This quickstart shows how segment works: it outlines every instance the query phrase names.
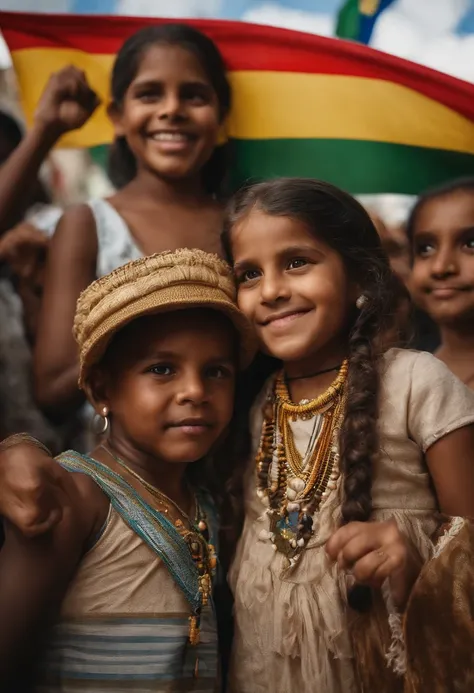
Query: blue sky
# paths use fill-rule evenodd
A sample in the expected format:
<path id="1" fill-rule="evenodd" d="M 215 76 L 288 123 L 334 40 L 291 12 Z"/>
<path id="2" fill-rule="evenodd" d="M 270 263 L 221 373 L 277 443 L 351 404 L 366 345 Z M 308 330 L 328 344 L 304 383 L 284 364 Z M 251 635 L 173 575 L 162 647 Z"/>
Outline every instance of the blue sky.
<path id="1" fill-rule="evenodd" d="M 474 82 L 474 0 L 396 0 L 381 17 L 374 32 L 372 43 L 376 48 L 410 59 Z M 242 20 L 279 26 L 325 35 L 333 35 L 337 10 L 343 4 L 343 0 L 39 0 L 0 0 L 0 9 L 36 11 L 40 5 L 42 11 L 52 12 L 118 13 L 128 15 L 190 17 L 210 17 Z M 3 62 L 7 59 L 4 53 Z"/>

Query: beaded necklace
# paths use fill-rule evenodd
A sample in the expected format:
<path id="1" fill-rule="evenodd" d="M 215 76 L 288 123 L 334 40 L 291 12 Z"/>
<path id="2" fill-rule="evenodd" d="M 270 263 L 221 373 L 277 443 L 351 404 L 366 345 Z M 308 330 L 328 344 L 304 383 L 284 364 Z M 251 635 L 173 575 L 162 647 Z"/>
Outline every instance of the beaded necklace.
<path id="1" fill-rule="evenodd" d="M 314 400 L 304 400 L 299 404 L 294 404 L 291 399 L 282 373 L 277 377 L 271 399 L 272 403 L 266 407 L 259 449 L 256 457 L 257 473 L 257 495 L 268 508 L 267 512 L 270 518 L 270 529 L 260 532 L 260 540 L 271 541 L 274 549 L 285 555 L 291 568 L 295 565 L 313 533 L 313 516 L 318 510 L 322 502 L 336 486 L 339 475 L 338 437 L 345 406 L 344 387 L 347 379 L 348 365 L 347 359 L 342 365 L 336 378 L 327 391 Z M 308 448 L 304 459 L 297 449 L 290 423 L 299 419 L 306 421 L 317 416 Z M 276 458 L 276 474 L 270 474 Z"/>
<path id="2" fill-rule="evenodd" d="M 170 498 L 143 478 L 110 450 L 105 444 L 99 446 L 116 461 L 123 469 L 140 483 L 161 505 L 161 512 L 168 516 L 169 511 L 172 507 L 181 517 L 174 520 L 174 526 L 186 543 L 199 574 L 199 590 L 201 594 L 203 607 L 207 605 L 212 588 L 212 577 L 215 572 L 217 564 L 217 557 L 215 547 L 209 543 L 209 532 L 205 516 L 200 507 L 195 494 L 193 494 L 196 513 L 194 521 Z M 197 645 L 199 641 L 199 621 L 197 616 L 193 615 L 190 619 L 189 641 L 193 645 Z"/>

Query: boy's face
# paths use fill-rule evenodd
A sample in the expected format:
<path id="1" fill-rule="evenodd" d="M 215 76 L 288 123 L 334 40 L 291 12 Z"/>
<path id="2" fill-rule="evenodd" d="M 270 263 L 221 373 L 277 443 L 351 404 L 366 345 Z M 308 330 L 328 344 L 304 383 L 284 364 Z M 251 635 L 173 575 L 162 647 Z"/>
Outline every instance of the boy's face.
<path id="1" fill-rule="evenodd" d="M 236 334 L 230 322 L 214 310 L 184 310 L 139 319 L 120 333 L 113 344 L 107 361 L 106 396 L 103 405 L 107 405 L 110 411 L 113 437 L 122 450 L 136 450 L 166 463 L 189 463 L 204 457 L 224 432 L 230 421 L 233 413 L 236 370 Z"/>
<path id="2" fill-rule="evenodd" d="M 417 215 L 414 231 L 413 244 L 413 255 L 414 259 L 410 287 L 415 302 L 420 306 L 440 325 L 455 324 L 474 319 L 474 191 L 457 191 L 426 202 Z"/>

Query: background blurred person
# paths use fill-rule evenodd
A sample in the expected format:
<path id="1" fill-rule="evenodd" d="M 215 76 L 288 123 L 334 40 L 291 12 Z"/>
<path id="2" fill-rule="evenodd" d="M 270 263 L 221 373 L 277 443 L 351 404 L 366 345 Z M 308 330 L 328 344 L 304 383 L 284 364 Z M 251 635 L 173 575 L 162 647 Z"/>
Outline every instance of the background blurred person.
<path id="1" fill-rule="evenodd" d="M 60 431 L 47 420 L 34 401 L 32 389 L 32 359 L 30 345 L 34 342 L 42 292 L 44 269 L 50 237 L 61 214 L 61 210 L 52 205 L 50 196 L 40 177 L 40 169 L 53 146 L 67 130 L 80 127 L 92 112 L 94 104 L 89 95 L 80 94 L 77 85 L 70 83 L 68 67 L 51 79 L 41 98 L 32 127 L 25 135 L 21 124 L 7 107 L 0 111 L 0 231 L 3 235 L 0 239 L 0 319 L 2 327 L 0 334 L 0 434 L 2 438 L 12 433 L 26 431 L 39 437 L 56 451 L 62 447 L 64 431 Z M 88 100 L 87 104 L 73 113 L 75 117 L 71 119 L 71 104 L 80 100 L 84 102 Z"/>
<path id="2" fill-rule="evenodd" d="M 465 383 L 474 389 L 474 177 L 452 182 L 427 192 L 421 196 L 413 209 L 408 222 L 407 231 L 413 253 L 413 263 L 410 286 L 414 300 L 435 322 L 440 329 L 441 343 L 435 354 Z"/>

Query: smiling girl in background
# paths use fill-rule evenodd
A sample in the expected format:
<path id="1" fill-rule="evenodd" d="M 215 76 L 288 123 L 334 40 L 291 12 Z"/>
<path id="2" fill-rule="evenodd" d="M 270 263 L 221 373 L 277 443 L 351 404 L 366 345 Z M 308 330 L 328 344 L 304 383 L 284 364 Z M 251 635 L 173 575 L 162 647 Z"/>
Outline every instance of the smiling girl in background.
<path id="1" fill-rule="evenodd" d="M 414 208 L 408 221 L 407 230 L 412 248 L 413 265 L 409 285 L 414 301 L 427 312 L 440 329 L 441 345 L 435 354 L 465 383 L 474 390 L 474 179 L 466 179 L 453 182 L 428 192 L 421 196 Z"/>
<path id="2" fill-rule="evenodd" d="M 218 197 L 225 173 L 223 149 L 217 146 L 220 129 L 230 107 L 231 94 L 222 57 L 213 42 L 198 31 L 186 25 L 164 24 L 143 29 L 127 40 L 117 55 L 111 78 L 111 103 L 107 109 L 116 133 L 110 159 L 111 177 L 120 190 L 107 200 L 95 200 L 67 211 L 60 221 L 50 247 L 41 317 L 38 332 L 35 357 L 35 377 L 37 398 L 44 410 L 54 417 L 67 418 L 80 404 L 82 396 L 77 387 L 78 368 L 76 347 L 71 332 L 76 302 L 80 292 L 96 278 L 135 258 L 181 247 L 196 247 L 219 254 L 222 211 Z M 86 78 L 72 67 L 70 79 L 75 79 L 79 88 Z"/>

